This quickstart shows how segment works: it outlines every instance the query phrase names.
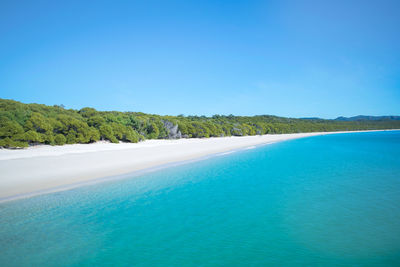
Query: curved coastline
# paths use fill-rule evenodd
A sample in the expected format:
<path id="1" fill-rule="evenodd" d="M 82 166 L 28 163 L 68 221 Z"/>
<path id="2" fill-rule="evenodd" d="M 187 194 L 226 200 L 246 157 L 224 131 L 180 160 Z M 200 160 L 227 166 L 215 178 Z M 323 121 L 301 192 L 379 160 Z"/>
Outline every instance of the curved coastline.
<path id="1" fill-rule="evenodd" d="M 346 132 L 325 132 L 290 134 L 254 136 L 236 137 L 226 137 L 203 139 L 151 140 L 136 144 L 106 144 L 102 143 L 85 145 L 74 145 L 58 147 L 45 146 L 27 149 L 19 151 L 7 150 L 0 151 L 0 167 L 2 174 L 0 180 L 0 203 L 38 195 L 73 189 L 77 187 L 113 180 L 136 177 L 146 173 L 210 158 L 216 156 L 222 156 L 241 151 L 278 142 L 320 135 L 348 133 L 354 133 L 354 131 Z M 372 132 L 370 131 L 356 131 L 360 132 Z"/>

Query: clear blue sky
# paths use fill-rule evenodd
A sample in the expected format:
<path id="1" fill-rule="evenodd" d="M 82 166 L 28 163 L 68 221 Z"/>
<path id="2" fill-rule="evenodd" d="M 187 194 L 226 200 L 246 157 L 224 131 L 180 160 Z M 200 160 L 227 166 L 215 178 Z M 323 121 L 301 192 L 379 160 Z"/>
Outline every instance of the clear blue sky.
<path id="1" fill-rule="evenodd" d="M 400 115 L 400 1 L 284 1 L 204 1 L 37 1 L 1 0 L 0 5 L 0 97 L 30 103 L 63 104 L 68 108 L 94 107 L 100 110 L 139 111 L 158 114 L 194 114 L 198 115 L 227 114 L 243 115 L 266 114 L 295 117 L 317 116 L 325 118 L 359 115 Z"/>

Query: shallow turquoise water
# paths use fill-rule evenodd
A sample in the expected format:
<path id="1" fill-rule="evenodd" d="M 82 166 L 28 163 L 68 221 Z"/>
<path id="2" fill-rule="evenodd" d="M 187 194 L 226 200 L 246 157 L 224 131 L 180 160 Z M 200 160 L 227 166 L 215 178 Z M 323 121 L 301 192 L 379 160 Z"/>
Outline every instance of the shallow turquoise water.
<path id="1" fill-rule="evenodd" d="M 253 266 L 400 266 L 400 131 L 330 135 L 306 138 L 274 144 L 146 174 L 135 178 L 109 182 L 42 196 L 0 204 L 0 266 Z"/>

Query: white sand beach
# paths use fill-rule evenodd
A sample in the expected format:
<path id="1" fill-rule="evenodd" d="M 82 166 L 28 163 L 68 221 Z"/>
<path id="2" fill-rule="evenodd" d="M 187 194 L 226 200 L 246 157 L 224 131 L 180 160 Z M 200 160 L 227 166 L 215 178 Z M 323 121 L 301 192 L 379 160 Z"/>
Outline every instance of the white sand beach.
<path id="1" fill-rule="evenodd" d="M 287 140 L 319 135 L 332 134 L 324 131 L 324 133 L 309 133 L 232 137 L 226 137 L 202 139 L 159 140 L 149 140 L 138 143 L 125 143 L 115 144 L 103 142 L 91 144 L 79 144 L 59 146 L 36 146 L 25 149 L 17 150 L 0 149 L 0 202 L 33 195 L 45 192 L 61 190 L 72 187 L 101 178 L 126 174 L 162 165 L 201 158 L 205 156 L 241 149 L 252 148 L 253 146 L 272 143 Z"/>

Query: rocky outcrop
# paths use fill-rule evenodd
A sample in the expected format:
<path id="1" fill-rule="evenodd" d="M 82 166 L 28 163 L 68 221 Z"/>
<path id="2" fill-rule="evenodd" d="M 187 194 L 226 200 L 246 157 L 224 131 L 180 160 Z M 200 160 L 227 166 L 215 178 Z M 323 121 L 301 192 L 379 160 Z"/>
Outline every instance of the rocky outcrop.
<path id="1" fill-rule="evenodd" d="M 178 125 L 166 120 L 164 120 L 162 121 L 164 126 L 167 131 L 168 135 L 168 139 L 177 139 L 182 138 L 182 135 L 179 129 L 178 130 Z"/>
<path id="2" fill-rule="evenodd" d="M 243 132 L 241 128 L 235 127 L 234 126 L 231 130 L 231 134 L 234 136 L 243 136 Z"/>

